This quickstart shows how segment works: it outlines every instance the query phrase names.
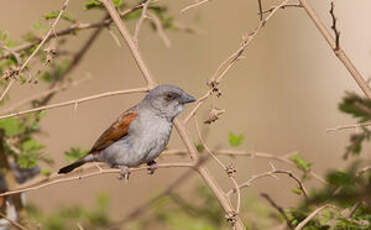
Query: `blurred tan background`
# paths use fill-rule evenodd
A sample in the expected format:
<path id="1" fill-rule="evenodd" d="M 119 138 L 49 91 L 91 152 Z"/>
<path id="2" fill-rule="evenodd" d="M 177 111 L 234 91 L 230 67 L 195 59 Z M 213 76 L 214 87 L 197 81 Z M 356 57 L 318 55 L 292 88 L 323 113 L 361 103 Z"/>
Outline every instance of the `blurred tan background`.
<path id="1" fill-rule="evenodd" d="M 348 142 L 349 132 L 326 133 L 326 129 L 343 124 L 354 123 L 352 119 L 338 111 L 337 105 L 346 91 L 360 92 L 354 81 L 333 53 L 302 9 L 292 8 L 278 12 L 255 40 L 243 59 L 230 71 L 221 85 L 223 96 L 215 102 L 217 106 L 226 110 L 221 120 L 210 126 L 208 141 L 210 146 L 228 146 L 228 132 L 241 133 L 245 136 L 241 149 L 264 152 L 280 155 L 297 150 L 308 160 L 314 163 L 313 169 L 323 174 L 327 169 L 344 165 L 341 157 Z M 172 13 L 180 23 L 197 27 L 202 34 L 187 34 L 180 32 L 167 32 L 172 44 L 168 50 L 147 24 L 141 32 L 140 41 L 145 59 L 158 82 L 176 84 L 197 97 L 202 96 L 207 88 L 205 83 L 223 60 L 239 47 L 242 35 L 253 30 L 258 22 L 257 1 L 236 0 L 232 1 L 216 0 L 183 14 L 179 10 L 194 1 L 162 1 L 158 3 L 169 4 Z M 111 195 L 114 215 L 118 218 L 139 205 L 176 179 L 183 169 L 158 170 L 153 177 L 142 173 L 134 174 L 127 185 L 112 175 L 96 177 L 77 182 L 57 185 L 33 192 L 28 193 L 29 200 L 48 210 L 69 203 L 92 204 L 97 193 L 104 191 Z M 47 152 L 56 159 L 55 169 L 65 164 L 63 152 L 73 146 L 80 146 L 87 150 L 99 135 L 116 117 L 119 113 L 140 100 L 144 95 L 136 94 L 102 99 L 79 105 L 76 112 L 71 106 L 49 111 L 42 124 L 45 133 L 39 137 L 47 146 Z M 94 77 L 81 85 L 59 94 L 52 101 L 60 102 L 103 92 L 142 86 L 144 83 L 125 45 L 119 49 L 106 29 L 88 52 L 80 66 L 71 74 L 71 78 L 83 78 L 88 72 Z M 341 32 L 341 45 L 364 76 L 369 77 L 371 70 L 371 32 L 369 24 L 371 20 L 371 2 L 362 0 L 336 0 L 336 11 Z M 31 30 L 32 26 L 43 14 L 60 8 L 63 0 L 0 0 L 0 29 L 9 31 L 11 39 L 19 40 L 20 36 Z M 283 178 L 278 181 L 267 178 L 258 182 L 244 195 L 248 196 L 260 191 L 269 191 L 273 198 L 278 198 L 287 205 L 298 199 L 289 191 L 295 186 Z M 269 161 L 243 158 L 236 162 L 240 180 L 246 179 L 253 174 L 269 170 Z M 95 11 L 84 12 L 84 0 L 73 0 L 66 11 L 75 16 L 79 22 L 94 22 L 101 19 L 103 13 Z M 10 93 L 14 102 L 19 99 L 42 91 L 41 86 L 17 85 Z M 329 13 L 330 1 L 315 0 L 310 1 L 328 26 L 331 22 Z M 69 38 L 68 48 L 73 51 L 83 43 L 92 31 L 85 31 Z M 192 190 L 193 186 L 202 182 L 196 174 L 193 180 L 176 190 L 184 194 Z M 212 162 L 209 166 L 221 182 L 228 181 Z M 183 147 L 175 131 L 169 147 Z M 200 120 L 206 117 L 210 105 L 205 105 L 198 116 Z M 276 1 L 263 1 L 266 8 Z M 57 28 L 63 28 L 67 24 L 61 23 Z M 287 169 L 287 165 L 276 164 Z M 193 123 L 188 126 L 193 131 Z"/>

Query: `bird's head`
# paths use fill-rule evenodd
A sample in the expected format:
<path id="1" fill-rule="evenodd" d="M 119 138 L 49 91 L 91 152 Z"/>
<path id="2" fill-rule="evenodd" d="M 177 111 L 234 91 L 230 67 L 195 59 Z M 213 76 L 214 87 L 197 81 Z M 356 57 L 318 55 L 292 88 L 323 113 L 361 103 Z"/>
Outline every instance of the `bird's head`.
<path id="1" fill-rule="evenodd" d="M 172 120 L 183 110 L 183 106 L 188 103 L 191 103 L 195 101 L 194 97 L 188 94 L 180 88 L 172 85 L 163 84 L 156 87 L 149 91 L 147 95 L 144 100 L 145 101 L 149 102 L 150 105 L 158 115 L 164 116 L 169 119 Z"/>

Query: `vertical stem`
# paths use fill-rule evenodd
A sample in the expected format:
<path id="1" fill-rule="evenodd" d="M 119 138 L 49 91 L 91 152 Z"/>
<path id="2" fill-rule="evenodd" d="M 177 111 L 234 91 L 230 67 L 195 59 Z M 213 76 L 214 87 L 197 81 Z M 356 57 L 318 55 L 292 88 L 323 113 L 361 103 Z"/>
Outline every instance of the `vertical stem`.
<path id="1" fill-rule="evenodd" d="M 115 8 L 112 3 L 108 0 L 98 0 L 104 5 L 111 17 L 114 22 L 117 26 L 119 30 L 130 50 L 139 69 L 142 73 L 146 81 L 149 88 L 152 88 L 155 84 L 150 72 L 143 60 L 143 59 L 138 49 L 125 25 L 126 24 L 123 24 L 119 14 L 117 12 Z"/>
<path id="2" fill-rule="evenodd" d="M 337 48 L 335 39 L 333 37 L 319 17 L 312 7 L 308 4 L 307 0 L 299 0 L 306 12 L 317 28 L 325 39 L 329 45 L 333 50 L 335 54 L 338 58 L 341 61 L 353 78 L 357 83 L 365 95 L 370 99 L 371 99 L 371 90 L 367 83 L 363 77 L 346 54 L 341 48 Z"/>
<path id="3" fill-rule="evenodd" d="M 137 64 L 143 75 L 146 80 L 149 87 L 153 87 L 155 84 L 155 82 L 143 60 L 138 48 L 134 42 L 132 37 L 127 29 L 125 25 L 122 21 L 116 9 L 109 0 L 98 0 L 102 2 L 108 12 L 119 30 L 130 50 Z M 209 173 L 205 167 L 200 166 L 197 171 L 214 194 L 222 207 L 225 211 L 228 216 L 234 213 L 229 201 L 219 184 L 217 184 L 215 180 Z M 174 123 L 176 128 L 191 156 L 193 160 L 197 160 L 198 158 L 197 152 L 189 136 L 186 132 L 186 130 L 184 126 L 179 120 L 175 119 Z M 237 215 L 235 218 L 235 222 L 233 225 L 234 229 L 239 230 L 246 229 L 245 228 L 240 218 Z"/>

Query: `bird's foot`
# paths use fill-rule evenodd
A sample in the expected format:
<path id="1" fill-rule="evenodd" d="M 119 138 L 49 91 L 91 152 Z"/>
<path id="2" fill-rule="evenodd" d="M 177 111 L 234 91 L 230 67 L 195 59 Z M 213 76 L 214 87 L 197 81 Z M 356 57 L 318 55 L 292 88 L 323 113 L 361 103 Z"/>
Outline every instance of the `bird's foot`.
<path id="1" fill-rule="evenodd" d="M 155 161 L 151 161 L 146 164 L 149 166 L 147 170 L 149 170 L 146 172 L 150 175 L 153 175 L 154 173 L 158 168 L 158 166 L 156 162 Z"/>
<path id="2" fill-rule="evenodd" d="M 124 179 L 127 181 L 128 181 L 131 173 L 130 169 L 126 166 L 120 166 L 120 176 L 117 178 L 121 180 Z"/>

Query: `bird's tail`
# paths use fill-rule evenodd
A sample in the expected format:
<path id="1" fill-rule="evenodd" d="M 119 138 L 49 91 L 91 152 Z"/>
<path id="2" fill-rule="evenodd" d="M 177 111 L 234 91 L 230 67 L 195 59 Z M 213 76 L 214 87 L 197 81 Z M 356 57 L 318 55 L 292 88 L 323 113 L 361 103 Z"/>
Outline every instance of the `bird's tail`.
<path id="1" fill-rule="evenodd" d="M 58 174 L 65 174 L 70 172 L 88 162 L 91 162 L 96 160 L 93 154 L 89 154 L 81 158 L 73 163 L 66 166 L 62 168 L 58 171 Z"/>
<path id="2" fill-rule="evenodd" d="M 59 168 L 58 174 L 65 174 L 70 172 L 86 163 L 87 162 L 83 159 L 80 159 L 75 162 L 64 167 L 60 169 Z"/>

